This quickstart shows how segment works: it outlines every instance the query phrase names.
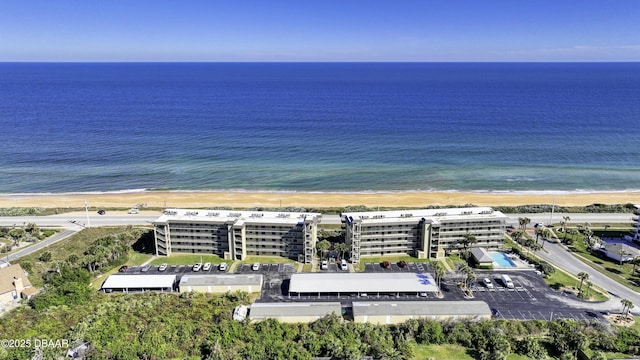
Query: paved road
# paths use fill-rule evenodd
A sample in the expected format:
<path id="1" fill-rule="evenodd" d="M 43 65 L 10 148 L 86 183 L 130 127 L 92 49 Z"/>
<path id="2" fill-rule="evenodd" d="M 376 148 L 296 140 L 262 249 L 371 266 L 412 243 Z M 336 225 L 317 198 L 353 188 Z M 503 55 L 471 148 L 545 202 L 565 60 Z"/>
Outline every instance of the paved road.
<path id="1" fill-rule="evenodd" d="M 2 258 L 2 260 L 7 260 L 10 262 L 14 261 L 19 258 L 30 254 L 41 249 L 72 235 L 78 231 L 77 229 L 68 229 L 60 233 L 58 233 L 51 237 L 43 241 L 39 242 L 24 249 L 18 251 L 14 253 Z"/>
<path id="2" fill-rule="evenodd" d="M 547 242 L 543 250 L 536 251 L 536 254 L 545 260 L 557 267 L 574 274 L 585 272 L 590 275 L 590 281 L 604 289 L 608 290 L 612 300 L 608 301 L 606 306 L 594 306 L 594 308 L 606 308 L 610 310 L 621 310 L 620 299 L 625 298 L 631 300 L 635 306 L 635 310 L 640 309 L 640 294 L 620 284 L 592 268 L 577 258 L 562 245 Z"/>
<path id="3" fill-rule="evenodd" d="M 22 224 L 34 222 L 39 226 L 51 226 L 73 228 L 78 227 L 72 221 L 80 226 L 84 226 L 87 222 L 86 213 L 73 213 L 48 216 L 29 216 L 7 217 L 0 217 L 0 226 L 11 226 L 15 224 Z M 160 216 L 160 212 L 145 212 L 138 214 L 113 214 L 99 215 L 93 212 L 89 214 L 89 220 L 92 226 L 125 225 L 149 225 Z M 571 218 L 570 223 L 577 223 L 581 224 L 586 222 L 593 223 L 631 223 L 632 213 L 626 214 L 613 213 L 591 214 L 571 214 L 555 213 L 553 216 L 553 222 L 560 222 L 563 216 L 568 216 Z M 531 219 L 533 224 L 539 222 L 548 223 L 551 218 L 551 213 L 542 213 L 538 214 L 508 214 L 508 224 L 518 225 L 518 217 L 527 217 Z M 320 223 L 328 225 L 340 225 L 340 219 L 338 215 L 328 215 L 324 214 Z"/>

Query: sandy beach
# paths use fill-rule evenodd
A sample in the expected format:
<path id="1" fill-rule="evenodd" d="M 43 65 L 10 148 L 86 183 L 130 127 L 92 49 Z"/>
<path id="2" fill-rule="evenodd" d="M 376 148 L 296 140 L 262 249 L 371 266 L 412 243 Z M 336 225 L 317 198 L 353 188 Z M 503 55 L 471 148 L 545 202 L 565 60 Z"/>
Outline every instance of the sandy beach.
<path id="1" fill-rule="evenodd" d="M 640 192 L 549 193 L 480 193 L 458 192 L 391 192 L 369 193 L 318 193 L 296 192 L 213 192 L 195 191 L 191 192 L 154 192 L 62 194 L 26 195 L 0 195 L 0 208 L 19 207 L 68 208 L 83 208 L 84 200 L 88 201 L 91 208 L 126 208 L 141 204 L 155 208 L 178 207 L 210 208 L 221 207 L 249 208 L 262 207 L 266 208 L 293 207 L 327 208 L 354 205 L 364 205 L 370 207 L 412 207 L 419 208 L 431 205 L 460 205 L 471 204 L 479 206 L 509 206 L 535 204 L 555 204 L 561 206 L 584 206 L 597 203 L 604 204 L 622 204 L 627 203 L 640 204 Z"/>

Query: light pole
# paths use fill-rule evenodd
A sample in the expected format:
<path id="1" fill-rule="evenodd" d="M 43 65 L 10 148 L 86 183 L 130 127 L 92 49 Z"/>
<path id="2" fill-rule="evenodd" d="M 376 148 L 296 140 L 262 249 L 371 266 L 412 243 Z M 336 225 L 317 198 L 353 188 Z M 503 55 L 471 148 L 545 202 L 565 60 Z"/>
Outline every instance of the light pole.
<path id="1" fill-rule="evenodd" d="M 89 228 L 90 226 L 90 220 L 89 216 L 88 209 L 89 202 L 85 200 L 84 201 L 85 210 L 86 214 L 87 222 L 86 227 Z"/>

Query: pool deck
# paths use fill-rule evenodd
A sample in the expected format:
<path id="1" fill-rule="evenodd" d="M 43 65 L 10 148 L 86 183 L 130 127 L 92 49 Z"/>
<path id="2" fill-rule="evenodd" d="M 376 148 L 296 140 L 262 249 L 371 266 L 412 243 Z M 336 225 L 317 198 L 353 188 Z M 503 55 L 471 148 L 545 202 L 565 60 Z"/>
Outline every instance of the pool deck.
<path id="1" fill-rule="evenodd" d="M 494 269 L 505 270 L 524 270 L 528 269 L 531 270 L 535 270 L 535 265 L 528 262 L 520 258 L 519 255 L 512 253 L 505 253 L 503 254 L 510 259 L 514 264 L 516 266 L 510 266 L 506 267 L 500 266 L 498 262 L 494 261 L 493 265 Z M 493 252 L 489 254 L 497 253 Z"/>

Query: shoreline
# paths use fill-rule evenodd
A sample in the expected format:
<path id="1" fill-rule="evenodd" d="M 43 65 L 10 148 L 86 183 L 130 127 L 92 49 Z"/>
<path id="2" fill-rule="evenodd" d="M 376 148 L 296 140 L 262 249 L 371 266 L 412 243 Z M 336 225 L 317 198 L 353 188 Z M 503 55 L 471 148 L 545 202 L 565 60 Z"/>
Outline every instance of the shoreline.
<path id="1" fill-rule="evenodd" d="M 595 204 L 640 204 L 640 190 L 620 191 L 578 191 L 572 192 L 550 191 L 542 192 L 532 191 L 510 192 L 484 191 L 405 191 L 373 192 L 328 192 L 268 191 L 181 191 L 130 190 L 132 191 L 35 194 L 0 194 L 0 208 L 23 207 L 66 208 L 82 208 L 86 199 L 90 208 L 129 208 L 141 203 L 151 208 L 187 207 L 202 208 L 229 207 L 246 208 L 262 207 L 267 208 L 294 207 L 333 208 L 362 205 L 369 207 L 404 207 L 423 208 L 431 205 L 440 206 L 452 205 L 456 206 L 470 204 L 477 206 L 511 206 L 545 204 L 561 206 L 585 206 Z"/>

